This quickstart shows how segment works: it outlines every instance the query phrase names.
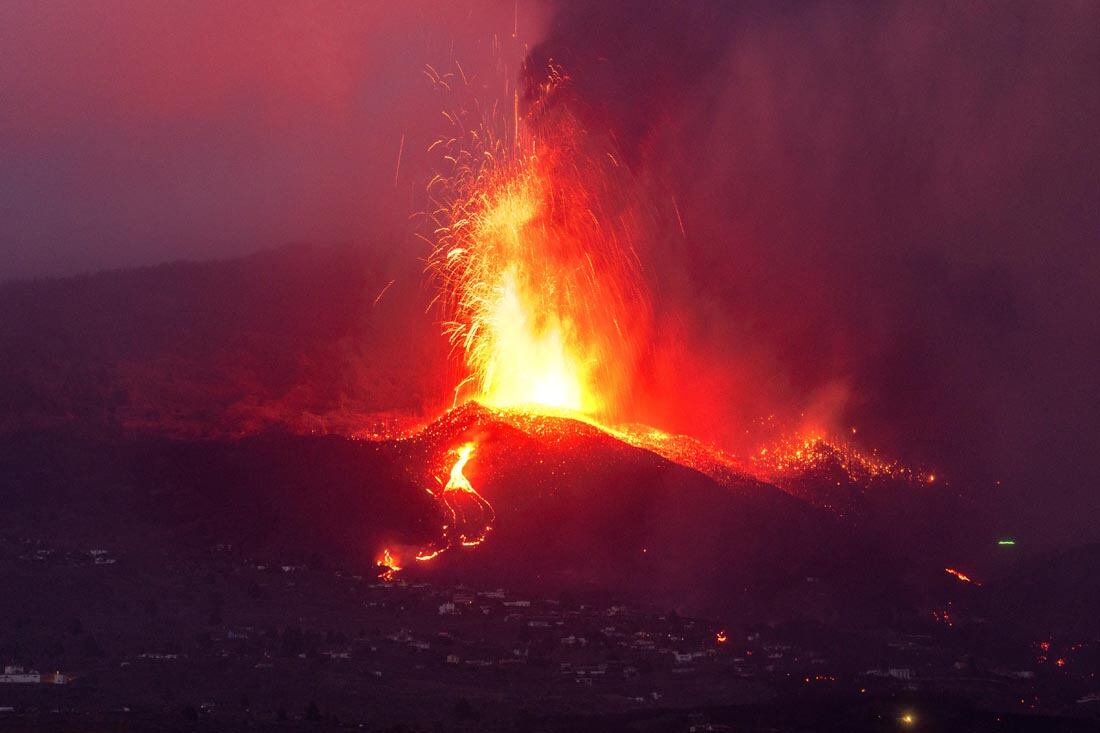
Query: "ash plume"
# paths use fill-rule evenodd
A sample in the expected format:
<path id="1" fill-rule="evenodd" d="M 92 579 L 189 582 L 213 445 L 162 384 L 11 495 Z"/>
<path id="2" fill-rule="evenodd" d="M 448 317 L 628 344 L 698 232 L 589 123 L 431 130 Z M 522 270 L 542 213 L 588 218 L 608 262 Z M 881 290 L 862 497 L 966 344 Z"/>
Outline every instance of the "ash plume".
<path id="1" fill-rule="evenodd" d="M 644 418 L 673 429 L 694 428 L 743 451 L 772 426 L 812 421 L 913 460 L 935 463 L 960 483 L 1000 489 L 1022 517 L 1040 494 L 1053 510 L 1096 499 L 1087 488 L 1098 472 L 1086 456 L 1100 429 L 1091 365 L 1097 364 L 1100 278 L 1095 243 L 1100 226 L 1100 143 L 1093 124 L 1100 110 L 1098 9 L 1090 3 L 861 3 L 589 2 L 553 1 L 548 30 L 526 59 L 529 88 L 552 62 L 567 70 L 571 86 L 556 101 L 611 139 L 662 213 L 661 224 L 640 247 L 655 299 L 656 338 L 645 387 Z"/>

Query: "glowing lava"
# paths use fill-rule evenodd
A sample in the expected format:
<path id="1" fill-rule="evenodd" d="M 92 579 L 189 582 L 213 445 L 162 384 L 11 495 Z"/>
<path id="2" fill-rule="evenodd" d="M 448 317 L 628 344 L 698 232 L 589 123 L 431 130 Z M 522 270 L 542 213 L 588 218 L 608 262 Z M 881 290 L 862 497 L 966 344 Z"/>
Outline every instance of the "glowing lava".
<path id="1" fill-rule="evenodd" d="M 476 447 L 476 443 L 469 442 L 456 449 L 457 459 L 450 471 L 448 481 L 444 488 L 444 492 L 459 490 L 477 494 L 471 484 L 464 474 L 464 469 Z"/>
<path id="2" fill-rule="evenodd" d="M 851 483 L 868 484 L 879 479 L 903 480 L 931 484 L 937 479 L 934 474 L 917 472 L 897 461 L 885 459 L 874 452 L 868 453 L 859 450 L 850 443 L 825 437 L 824 432 L 817 430 L 807 430 L 787 437 L 769 446 L 760 448 L 751 460 L 753 473 L 762 479 L 779 483 L 790 477 L 819 471 L 830 466 L 837 466 Z"/>
<path id="3" fill-rule="evenodd" d="M 379 578 L 386 582 L 391 582 L 402 568 L 391 552 L 389 548 L 385 548 L 380 556 L 376 561 L 376 565 L 379 570 Z"/>
<path id="4" fill-rule="evenodd" d="M 981 583 L 974 580 L 966 574 L 954 568 L 946 567 L 944 569 L 946 573 L 953 576 L 962 582 L 971 583 L 975 585 L 981 585 Z"/>
<path id="5" fill-rule="evenodd" d="M 475 490 L 463 472 L 477 444 L 469 441 L 455 450 L 456 460 L 450 471 L 448 480 L 438 497 L 446 508 L 449 518 L 448 523 L 443 526 L 443 536 L 449 548 L 456 541 L 464 547 L 474 547 L 481 543 L 491 529 L 495 517 L 495 513 L 490 503 Z"/>
<path id="6" fill-rule="evenodd" d="M 415 560 L 421 562 L 430 561 L 456 545 L 464 547 L 475 547 L 483 541 L 492 527 L 495 515 L 492 505 L 478 493 L 465 475 L 464 470 L 477 446 L 473 441 L 462 444 L 451 452 L 456 456 L 445 483 L 439 479 L 442 488 L 437 491 L 429 491 L 442 507 L 445 519 L 440 531 L 441 541 L 428 546 L 415 553 Z M 392 581 L 401 569 L 398 559 L 386 548 L 376 564 L 382 572 L 379 577 L 386 582 Z"/>
<path id="7" fill-rule="evenodd" d="M 647 308 L 633 251 L 631 217 L 625 211 L 608 212 L 608 182 L 614 179 L 618 161 L 604 149 L 595 155 L 594 144 L 571 117 L 561 111 L 514 118 L 510 141 L 498 138 L 487 120 L 464 126 L 455 114 L 456 136 L 439 141 L 448 169 L 428 186 L 438 205 L 433 217 L 436 226 L 429 269 L 440 283 L 446 333 L 468 371 L 455 393 L 455 402 L 471 397 L 490 407 L 607 415 L 630 378 L 631 323 Z M 541 94 L 546 95 L 568 83 L 568 78 L 554 67 Z"/>

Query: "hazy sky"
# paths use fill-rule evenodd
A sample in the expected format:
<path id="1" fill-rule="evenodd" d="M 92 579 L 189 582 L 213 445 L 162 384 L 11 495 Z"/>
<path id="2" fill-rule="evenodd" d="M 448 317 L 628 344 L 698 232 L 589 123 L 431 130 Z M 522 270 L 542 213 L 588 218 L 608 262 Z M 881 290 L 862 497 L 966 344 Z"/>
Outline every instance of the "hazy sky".
<path id="1" fill-rule="evenodd" d="M 1026 520 L 1052 534 L 1098 535 L 1095 518 L 1100 510 L 1100 388 L 1100 46 L 1100 4 L 1089 2 L 767 2 L 595 3 L 561 0 L 535 57 L 556 59 L 571 71 L 588 125 L 614 130 L 626 160 L 676 199 L 685 234 L 656 238 L 642 255 L 655 281 L 665 346 L 658 351 L 657 393 L 668 399 L 657 423 L 720 436 L 734 446 L 745 423 L 770 412 L 854 426 L 886 452 L 937 465 L 971 487 L 997 487 Z"/>
<path id="2" fill-rule="evenodd" d="M 0 253 L 0 278 L 55 274 L 187 258 L 221 257 L 292 241 L 367 241 L 390 228 L 407 226 L 412 175 L 394 183 L 397 155 L 405 135 L 406 166 L 414 165 L 439 128 L 441 101 L 422 73 L 428 63 L 445 70 L 459 60 L 472 74 L 500 63 L 518 63 L 523 49 L 507 45 L 518 16 L 513 3 L 352 0 L 345 2 L 190 2 L 14 0 L 0 4 Z M 533 29 L 529 12 L 521 20 Z"/>

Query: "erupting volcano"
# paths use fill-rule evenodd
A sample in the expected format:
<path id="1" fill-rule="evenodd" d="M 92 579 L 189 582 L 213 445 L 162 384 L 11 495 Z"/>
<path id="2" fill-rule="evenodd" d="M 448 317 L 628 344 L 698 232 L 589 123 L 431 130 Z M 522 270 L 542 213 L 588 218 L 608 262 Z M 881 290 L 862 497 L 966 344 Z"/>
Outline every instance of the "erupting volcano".
<path id="1" fill-rule="evenodd" d="M 524 114 L 520 113 L 520 94 L 514 93 L 508 122 L 482 115 L 476 101 L 444 115 L 452 129 L 430 147 L 442 157 L 442 169 L 427 185 L 433 203 L 427 270 L 439 289 L 434 302 L 441 308 L 443 331 L 462 370 L 453 394 L 454 407 L 477 401 L 499 420 L 530 433 L 560 435 L 565 425 L 585 426 L 703 473 L 722 485 L 750 478 L 794 486 L 804 474 L 837 468 L 848 483 L 865 484 L 879 477 L 931 480 L 902 466 L 830 441 L 817 431 L 785 440 L 745 460 L 695 438 L 629 423 L 638 365 L 648 351 L 650 303 L 636 246 L 650 209 L 610 142 L 590 133 L 558 98 L 568 94 L 570 79 L 561 67 L 551 63 L 542 82 L 529 84 Z M 446 481 L 435 475 L 441 489 L 428 491 L 439 503 L 443 518 L 437 539 L 413 552 L 416 561 L 429 561 L 452 547 L 475 547 L 485 540 L 496 518 L 492 505 L 476 491 L 463 472 L 478 443 L 466 438 L 446 451 L 454 460 Z M 385 549 L 378 561 L 381 577 L 390 580 L 405 562 Z M 429 68 L 431 82 L 448 92 L 466 79 L 461 73 L 442 75 Z"/>
<path id="2" fill-rule="evenodd" d="M 1100 74 L 1100 2 L 786 2 L 711 0 L 449 0 L 442 2 L 10 2 L 0 3 L 0 192 L 0 729 L 133 730 L 623 731 L 1094 731 L 1100 711 L 1100 472 L 1096 364 L 1100 363 Z"/>

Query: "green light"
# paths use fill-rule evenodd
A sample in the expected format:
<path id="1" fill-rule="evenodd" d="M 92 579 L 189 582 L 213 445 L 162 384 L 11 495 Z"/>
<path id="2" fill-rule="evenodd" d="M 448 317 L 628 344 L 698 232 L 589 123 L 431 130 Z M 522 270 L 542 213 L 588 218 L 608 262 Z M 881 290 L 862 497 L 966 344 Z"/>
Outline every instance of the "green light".
<path id="1" fill-rule="evenodd" d="M 1008 538 L 998 540 L 997 544 L 1000 546 L 1013 546 L 1017 543 L 1014 539 Z"/>

